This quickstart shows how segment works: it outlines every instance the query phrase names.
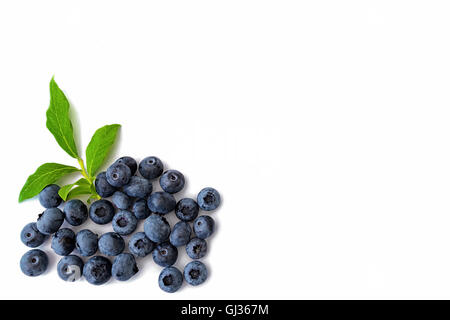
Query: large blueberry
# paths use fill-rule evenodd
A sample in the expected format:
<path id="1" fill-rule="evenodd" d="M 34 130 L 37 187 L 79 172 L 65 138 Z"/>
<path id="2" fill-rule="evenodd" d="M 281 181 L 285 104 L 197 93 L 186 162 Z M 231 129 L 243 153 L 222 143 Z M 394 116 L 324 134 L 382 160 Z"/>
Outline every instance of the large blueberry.
<path id="1" fill-rule="evenodd" d="M 136 261 L 133 255 L 129 253 L 122 253 L 115 258 L 112 267 L 112 276 L 116 279 L 120 281 L 127 281 L 136 274 L 139 270 L 137 266 Z"/>
<path id="2" fill-rule="evenodd" d="M 208 187 L 203 189 L 198 193 L 197 200 L 199 206 L 202 210 L 209 211 L 216 209 L 220 204 L 221 200 L 220 193 L 219 195 L 218 191 L 213 188 Z"/>
<path id="3" fill-rule="evenodd" d="M 136 218 L 142 220 L 142 219 L 146 219 L 150 214 L 151 213 L 149 209 L 148 210 L 147 201 L 144 199 L 139 199 L 135 201 L 135 202 L 132 210 Z"/>
<path id="4" fill-rule="evenodd" d="M 184 271 L 184 278 L 188 284 L 195 286 L 199 285 L 206 281 L 206 280 L 208 276 L 208 272 L 206 267 L 202 262 L 198 261 L 192 261 L 185 266 Z"/>
<path id="5" fill-rule="evenodd" d="M 209 216 L 204 215 L 200 216 L 194 220 L 193 227 L 195 235 L 199 238 L 204 239 L 208 238 L 214 231 L 215 225 L 214 220 Z"/>
<path id="6" fill-rule="evenodd" d="M 98 243 L 98 247 L 101 253 L 108 256 L 115 256 L 123 252 L 125 245 L 124 239 L 118 234 L 114 232 L 110 232 L 103 234 L 99 239 Z"/>
<path id="7" fill-rule="evenodd" d="M 95 180 L 95 188 L 97 193 L 102 197 L 107 198 L 105 197 L 110 197 L 117 189 L 108 183 L 106 176 L 106 172 L 102 172 L 97 175 L 97 176 Z"/>
<path id="8" fill-rule="evenodd" d="M 136 230 L 137 224 L 137 219 L 131 212 L 124 210 L 120 210 L 114 217 L 112 223 L 113 230 L 117 233 L 121 235 L 128 235 L 132 233 Z"/>
<path id="9" fill-rule="evenodd" d="M 198 215 L 199 211 L 199 207 L 195 200 L 188 198 L 184 198 L 179 201 L 178 202 L 175 209 L 175 213 L 178 218 L 183 221 L 188 221 L 186 222 L 193 221 Z"/>
<path id="10" fill-rule="evenodd" d="M 86 229 L 79 231 L 76 236 L 76 247 L 78 250 L 81 256 L 89 256 L 93 255 L 97 252 L 98 246 L 98 238 L 97 234 L 96 234 L 91 231 L 87 229 Z"/>
<path id="11" fill-rule="evenodd" d="M 46 240 L 47 236 L 39 231 L 37 228 L 36 223 L 32 222 L 34 223 L 29 223 L 22 229 L 20 237 L 21 237 L 21 241 L 27 246 L 33 248 L 40 246 Z"/>
<path id="12" fill-rule="evenodd" d="M 115 212 L 115 210 L 112 204 L 112 203 L 107 200 L 103 199 L 95 201 L 90 207 L 89 210 L 89 215 L 92 221 L 93 221 L 98 224 L 102 225 L 111 222 L 114 216 Z"/>
<path id="13" fill-rule="evenodd" d="M 102 256 L 94 256 L 88 260 L 84 266 L 83 271 L 83 275 L 89 283 L 96 285 L 100 285 L 106 283 L 111 277 L 111 272 L 112 266 L 110 260 Z"/>
<path id="14" fill-rule="evenodd" d="M 28 276 L 39 276 L 47 270 L 48 264 L 48 258 L 45 252 L 39 249 L 32 249 L 23 255 L 20 261 L 20 267 L 23 273 Z"/>
<path id="15" fill-rule="evenodd" d="M 47 186 L 39 193 L 39 200 L 42 206 L 46 208 L 54 208 L 60 205 L 63 199 L 59 196 L 58 192 L 60 188 L 57 184 L 51 184 Z"/>
<path id="16" fill-rule="evenodd" d="M 134 254 L 139 257 L 144 257 L 151 253 L 154 248 L 155 244 L 146 236 L 144 232 L 138 232 L 133 235 L 130 239 L 128 244 L 130 252 Z"/>
<path id="17" fill-rule="evenodd" d="M 172 265 L 176 262 L 178 256 L 178 252 L 177 248 L 172 245 L 168 242 L 158 244 L 152 253 L 152 256 L 155 263 L 163 267 L 166 267 Z"/>
<path id="18" fill-rule="evenodd" d="M 107 169 L 106 174 L 107 182 L 114 187 L 121 187 L 127 184 L 132 176 L 130 168 L 126 165 L 121 163 L 114 163 Z"/>
<path id="19" fill-rule="evenodd" d="M 182 190 L 185 184 L 185 180 L 184 175 L 180 172 L 176 170 L 167 170 L 160 178 L 160 185 L 163 190 L 169 193 L 174 193 L 178 192 Z"/>
<path id="20" fill-rule="evenodd" d="M 83 268 L 84 264 L 81 258 L 75 255 L 69 255 L 64 257 L 57 263 L 57 271 L 60 278 L 65 281 L 72 282 L 76 281 L 80 279 L 83 272 Z"/>
<path id="21" fill-rule="evenodd" d="M 114 205 L 119 209 L 125 210 L 129 208 L 131 204 L 131 200 L 129 196 L 124 193 L 120 191 L 116 191 L 112 196 L 111 200 Z"/>
<path id="22" fill-rule="evenodd" d="M 186 250 L 187 254 L 190 258 L 194 260 L 203 258 L 206 255 L 207 251 L 207 242 L 203 239 L 198 238 L 194 238 L 190 240 L 186 246 Z"/>
<path id="23" fill-rule="evenodd" d="M 145 220 L 144 225 L 144 231 L 147 237 L 154 242 L 158 243 L 163 242 L 168 240 L 170 235 L 171 229 L 169 224 L 165 218 L 161 216 L 156 214 L 152 214 Z"/>
<path id="24" fill-rule="evenodd" d="M 87 207 L 81 200 L 77 199 L 72 199 L 67 202 L 64 206 L 64 212 L 66 221 L 73 226 L 78 226 L 85 222 L 87 220 L 88 216 L 88 211 Z"/>
<path id="25" fill-rule="evenodd" d="M 141 175 L 145 178 L 150 179 L 155 179 L 161 175 L 163 171 L 164 167 L 163 164 L 159 158 L 152 156 L 143 159 L 139 164 L 139 171 Z"/>
<path id="26" fill-rule="evenodd" d="M 162 214 L 166 214 L 170 212 L 174 209 L 176 205 L 176 201 L 173 195 L 169 193 L 165 192 L 156 192 L 152 194 L 148 198 L 147 202 L 148 208 L 153 212 Z"/>
<path id="27" fill-rule="evenodd" d="M 133 176 L 127 185 L 123 186 L 123 190 L 127 195 L 131 197 L 143 199 L 147 197 L 152 191 L 153 187 L 152 188 L 152 183 L 148 180 L 144 178 L 136 176 Z"/>
<path id="28" fill-rule="evenodd" d="M 42 233 L 46 235 L 52 234 L 56 232 L 61 226 L 64 221 L 64 213 L 60 209 L 56 208 L 50 208 L 45 210 L 42 214 L 39 215 L 36 225 L 37 229 Z"/>
<path id="29" fill-rule="evenodd" d="M 183 277 L 181 272 L 176 268 L 172 266 L 163 269 L 160 274 L 158 280 L 159 287 L 164 291 L 170 293 L 176 292 L 181 286 L 183 281 Z"/>
<path id="30" fill-rule="evenodd" d="M 56 254 L 64 256 L 69 255 L 75 248 L 75 233 L 70 229 L 66 228 L 62 228 L 57 231 L 53 236 L 51 247 L 52 247 Z"/>
<path id="31" fill-rule="evenodd" d="M 172 245 L 176 247 L 185 245 L 189 242 L 191 235 L 191 229 L 190 225 L 186 222 L 182 221 L 179 221 L 179 222 L 175 224 L 173 228 L 169 238 Z"/>
<path id="32" fill-rule="evenodd" d="M 134 175 L 136 173 L 137 167 L 137 163 L 135 159 L 131 157 L 127 156 L 125 156 L 116 160 L 115 163 L 125 164 L 126 165 L 130 168 L 131 174 L 132 175 Z"/>

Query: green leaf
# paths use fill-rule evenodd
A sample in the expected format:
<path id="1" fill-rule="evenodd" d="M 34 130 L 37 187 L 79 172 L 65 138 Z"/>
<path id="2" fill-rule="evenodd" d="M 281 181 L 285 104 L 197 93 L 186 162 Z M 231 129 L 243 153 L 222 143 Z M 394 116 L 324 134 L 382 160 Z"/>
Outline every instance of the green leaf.
<path id="1" fill-rule="evenodd" d="M 93 135 L 89 144 L 86 149 L 86 160 L 87 172 L 92 178 L 103 163 L 116 139 L 117 133 L 120 126 L 119 124 L 113 124 L 111 125 L 107 125 L 98 129 Z"/>
<path id="2" fill-rule="evenodd" d="M 52 133 L 60 147 L 68 153 L 72 158 L 79 158 L 77 148 L 73 134 L 73 128 L 69 112 L 70 105 L 65 95 L 52 78 L 50 85 L 50 105 L 46 113 L 47 119 L 46 125 L 50 132 Z"/>
<path id="3" fill-rule="evenodd" d="M 69 193 L 73 188 L 73 187 L 77 185 L 80 186 L 87 186 L 89 187 L 90 185 L 88 180 L 84 178 L 82 178 L 80 179 L 74 183 L 66 185 L 60 188 L 61 189 L 57 192 L 64 201 L 67 200 Z"/>
<path id="4" fill-rule="evenodd" d="M 56 163 L 45 163 L 38 168 L 33 174 L 29 176 L 19 195 L 19 202 L 26 200 L 35 196 L 45 187 L 50 184 L 54 183 L 61 178 L 66 175 L 80 170 L 74 167 Z"/>
<path id="5" fill-rule="evenodd" d="M 72 199 L 78 196 L 82 195 L 86 195 L 91 194 L 90 190 L 90 186 L 82 185 L 83 186 L 78 186 L 71 190 L 67 197 L 67 199 Z"/>

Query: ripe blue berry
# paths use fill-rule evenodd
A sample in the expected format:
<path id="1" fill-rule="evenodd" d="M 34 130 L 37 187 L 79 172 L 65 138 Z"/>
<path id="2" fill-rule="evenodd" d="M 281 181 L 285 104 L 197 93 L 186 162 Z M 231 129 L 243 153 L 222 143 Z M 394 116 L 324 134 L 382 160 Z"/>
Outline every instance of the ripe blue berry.
<path id="1" fill-rule="evenodd" d="M 163 190 L 169 193 L 174 193 L 178 192 L 182 190 L 185 184 L 185 180 L 184 175 L 180 172 L 176 170 L 167 170 L 160 178 L 160 185 Z"/>
<path id="2" fill-rule="evenodd" d="M 186 246 L 186 251 L 189 257 L 194 260 L 200 259 L 204 257 L 206 255 L 207 251 L 207 243 L 204 239 L 196 238 L 192 238 Z"/>
<path id="3" fill-rule="evenodd" d="M 172 266 L 163 269 L 160 274 L 158 279 L 158 283 L 161 289 L 166 292 L 171 293 L 176 292 L 181 286 L 183 281 L 183 277 L 181 272 L 176 268 Z"/>
<path id="4" fill-rule="evenodd" d="M 130 212 L 125 210 L 120 210 L 114 217 L 112 223 L 113 230 L 117 233 L 121 235 L 128 235 L 132 233 L 136 230 L 137 224 L 137 220 L 135 216 Z"/>
<path id="5" fill-rule="evenodd" d="M 95 201 L 90 207 L 89 210 L 89 215 L 92 221 L 93 221 L 98 224 L 102 225 L 111 222 L 115 213 L 115 210 L 112 204 L 112 203 L 107 200 L 103 199 Z"/>
<path id="6" fill-rule="evenodd" d="M 199 207 L 197 203 L 192 199 L 188 198 L 184 198 L 179 201 L 178 202 L 175 209 L 175 213 L 178 218 L 183 221 L 189 222 L 194 220 L 198 215 L 199 211 Z"/>
<path id="7" fill-rule="evenodd" d="M 172 265 L 176 262 L 178 256 L 178 252 L 177 248 L 172 245 L 168 242 L 158 244 L 156 248 L 153 250 L 152 255 L 154 262 L 159 265 L 163 267 L 166 267 Z"/>
<path id="8" fill-rule="evenodd" d="M 60 205 L 63 199 L 59 196 L 58 192 L 60 188 L 57 184 L 52 184 L 47 186 L 39 193 L 39 200 L 41 204 L 44 208 L 54 208 Z"/>
<path id="9" fill-rule="evenodd" d="M 128 195 L 120 191 L 116 191 L 112 196 L 112 203 L 119 209 L 125 210 L 129 208 L 131 204 L 131 200 Z"/>
<path id="10" fill-rule="evenodd" d="M 199 238 L 204 239 L 208 238 L 214 231 L 215 224 L 213 219 L 209 216 L 204 215 L 200 216 L 194 220 L 193 227 L 195 235 Z"/>
<path id="11" fill-rule="evenodd" d="M 20 267 L 23 273 L 28 276 L 39 276 L 47 270 L 48 264 L 48 258 L 46 254 L 42 250 L 38 249 L 32 249 L 23 255 L 20 261 Z"/>
<path id="12" fill-rule="evenodd" d="M 135 259 L 133 255 L 128 253 L 122 253 L 115 258 L 112 267 L 112 276 L 116 279 L 120 281 L 127 281 L 136 274 L 139 270 L 136 263 Z"/>
<path id="13" fill-rule="evenodd" d="M 147 157 L 142 160 L 139 164 L 139 171 L 142 176 L 147 179 L 155 179 L 160 176 L 163 172 L 163 164 L 159 158 L 151 156 L 152 157 Z"/>
<path id="14" fill-rule="evenodd" d="M 200 191 L 197 197 L 197 201 L 199 206 L 202 210 L 209 211 L 216 209 L 220 204 L 221 200 L 220 195 L 217 190 L 213 188 L 207 187 L 209 188 L 205 188 Z"/>
<path id="15" fill-rule="evenodd" d="M 88 210 L 86 205 L 80 200 L 76 199 L 72 199 L 67 202 L 64 206 L 64 212 L 66 221 L 73 226 L 78 226 L 82 224 L 87 220 L 88 216 Z"/>
<path id="16" fill-rule="evenodd" d="M 106 283 L 111 277 L 111 272 L 112 266 L 110 260 L 102 256 L 94 256 L 87 261 L 83 269 L 83 275 L 90 284 L 96 285 L 100 285 Z"/>
<path id="17" fill-rule="evenodd" d="M 121 187 L 127 184 L 132 176 L 130 168 L 126 165 L 121 163 L 114 163 L 107 169 L 106 174 L 107 182 L 114 187 Z"/>
<path id="18" fill-rule="evenodd" d="M 81 256 L 89 256 L 93 255 L 97 252 L 98 246 L 98 238 L 97 234 L 96 234 L 91 231 L 87 229 L 86 229 L 79 231 L 76 236 L 76 247 L 78 250 Z"/>
<path id="19" fill-rule="evenodd" d="M 35 222 L 27 224 L 23 229 L 22 229 L 20 237 L 21 237 L 21 241 L 27 246 L 33 248 L 40 246 L 46 240 L 47 236 L 42 233 L 38 231 L 36 224 Z"/>
<path id="20" fill-rule="evenodd" d="M 177 247 L 185 245 L 189 242 L 191 235 L 191 229 L 190 225 L 186 222 L 182 221 L 179 221 L 179 222 L 175 224 L 173 228 L 169 238 L 170 242 L 173 246 Z"/>
<path id="21" fill-rule="evenodd" d="M 97 193 L 102 197 L 107 198 L 105 197 L 110 197 L 117 189 L 108 183 L 106 176 L 106 172 L 102 172 L 97 175 L 97 176 L 95 180 L 95 188 Z"/>
<path id="22" fill-rule="evenodd" d="M 64 221 L 64 213 L 60 209 L 56 208 L 50 208 L 45 210 L 42 214 L 39 215 L 36 225 L 37 229 L 42 233 L 46 235 L 52 234 L 56 232 L 60 227 Z"/>
<path id="23" fill-rule="evenodd" d="M 149 209 L 148 210 L 147 201 L 144 199 L 139 199 L 135 201 L 135 202 L 132 210 L 136 218 L 142 220 L 142 219 L 146 219 L 150 214 L 151 213 Z"/>
<path id="24" fill-rule="evenodd" d="M 151 193 L 153 188 L 152 183 L 148 180 L 144 178 L 136 176 L 132 176 L 128 184 L 126 184 L 123 188 L 124 193 L 131 197 L 136 198 L 144 199 L 145 198 Z"/>
<path id="25" fill-rule="evenodd" d="M 145 220 L 144 225 L 144 231 L 147 237 L 152 241 L 156 243 L 160 243 L 168 240 L 170 235 L 171 229 L 169 224 L 165 218 L 161 216 L 156 214 L 152 214 Z"/>
<path id="26" fill-rule="evenodd" d="M 165 192 L 155 192 L 149 196 L 147 203 L 148 207 L 152 212 L 162 214 L 166 214 L 170 212 L 174 209 L 176 205 L 176 201 L 173 195 L 169 193 Z"/>
<path id="27" fill-rule="evenodd" d="M 72 282 L 76 281 L 80 279 L 83 272 L 83 268 L 84 264 L 81 258 L 75 255 L 69 255 L 64 257 L 57 263 L 57 271 L 59 276 L 62 280 Z"/>
<path id="28" fill-rule="evenodd" d="M 130 252 L 139 257 L 144 257 L 146 256 L 153 251 L 155 244 L 146 236 L 144 232 L 138 232 L 133 235 L 129 241 L 129 248 Z"/>
<path id="29" fill-rule="evenodd" d="M 185 266 L 184 271 L 184 278 L 188 284 L 195 286 L 199 285 L 206 281 L 206 280 L 208 276 L 208 272 L 206 267 L 202 262 L 198 261 L 192 261 Z"/>
<path id="30" fill-rule="evenodd" d="M 56 254 L 64 256 L 69 255 L 75 248 L 75 233 L 70 229 L 66 228 L 62 228 L 57 231 L 53 236 L 51 247 L 52 247 Z"/>
<path id="31" fill-rule="evenodd" d="M 134 175 L 136 173 L 137 167 L 137 163 L 135 159 L 131 157 L 127 156 L 125 156 L 116 160 L 115 163 L 125 164 L 126 165 L 130 168 L 131 174 L 132 175 Z"/>
<path id="32" fill-rule="evenodd" d="M 115 256 L 123 252 L 125 245 L 124 239 L 118 234 L 114 232 L 109 232 L 107 233 L 102 235 L 99 239 L 98 243 L 98 247 L 101 253 L 108 256 Z"/>

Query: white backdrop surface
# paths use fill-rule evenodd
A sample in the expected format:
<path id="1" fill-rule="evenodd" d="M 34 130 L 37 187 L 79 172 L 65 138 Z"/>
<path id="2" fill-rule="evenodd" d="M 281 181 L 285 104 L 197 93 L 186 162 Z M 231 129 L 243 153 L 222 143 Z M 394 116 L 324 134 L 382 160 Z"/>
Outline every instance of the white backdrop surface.
<path id="1" fill-rule="evenodd" d="M 171 299 L 253 298 L 282 299 L 450 298 L 450 147 L 450 41 L 450 3 L 444 1 L 41 1 L 0 1 L 0 106 L 2 219 L 0 237 L 2 280 L 0 298 Z M 77 164 L 60 149 L 45 127 L 45 113 L 49 100 L 48 84 L 52 74 L 72 103 L 80 146 L 85 149 L 93 132 L 103 124 L 122 123 L 120 139 L 113 156 L 129 155 L 140 159 L 151 154 L 160 157 L 168 167 L 182 171 L 189 180 L 184 195 L 193 196 L 204 186 L 215 186 L 223 195 L 223 205 L 213 214 L 219 228 L 209 243 L 209 253 L 205 261 L 211 272 L 208 282 L 194 289 L 185 285 L 178 293 L 169 295 L 158 289 L 157 280 L 159 269 L 149 257 L 138 262 L 142 270 L 133 281 L 94 287 L 85 282 L 65 283 L 56 274 L 57 259 L 47 244 L 43 249 L 51 255 L 49 271 L 42 277 L 28 278 L 19 271 L 19 258 L 28 249 L 20 242 L 19 233 L 24 224 L 35 220 L 42 209 L 36 199 L 18 205 L 17 196 L 28 175 L 44 162 Z M 102 233 L 112 228 L 88 224 L 90 228 Z M 182 258 L 175 265 L 182 268 L 188 259 Z"/>

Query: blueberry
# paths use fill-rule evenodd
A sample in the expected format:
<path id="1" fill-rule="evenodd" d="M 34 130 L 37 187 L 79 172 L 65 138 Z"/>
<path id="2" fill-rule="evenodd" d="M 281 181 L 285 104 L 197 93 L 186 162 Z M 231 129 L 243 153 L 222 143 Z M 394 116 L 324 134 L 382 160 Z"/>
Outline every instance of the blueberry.
<path id="1" fill-rule="evenodd" d="M 115 163 L 119 163 L 127 165 L 130 169 L 131 173 L 131 175 L 134 175 L 136 173 L 137 169 L 137 163 L 135 159 L 131 157 L 127 156 L 125 156 L 116 160 Z"/>
<path id="2" fill-rule="evenodd" d="M 154 242 L 157 243 L 163 242 L 168 240 L 171 231 L 170 226 L 166 219 L 161 216 L 156 214 L 152 214 L 145 220 L 144 225 L 144 231 L 147 237 Z"/>
<path id="3" fill-rule="evenodd" d="M 39 249 L 32 249 L 23 255 L 20 261 L 20 267 L 23 273 L 28 276 L 39 276 L 47 270 L 48 264 L 48 258 L 45 252 Z"/>
<path id="4" fill-rule="evenodd" d="M 42 233 L 46 235 L 52 234 L 56 232 L 61 226 L 64 221 L 64 213 L 60 209 L 56 208 L 50 208 L 45 210 L 42 214 L 39 215 L 36 225 L 37 229 Z"/>
<path id="5" fill-rule="evenodd" d="M 209 211 L 216 209 L 220 204 L 221 200 L 219 192 L 213 188 L 208 187 L 203 189 L 198 193 L 197 200 L 199 206 L 202 210 Z"/>
<path id="6" fill-rule="evenodd" d="M 57 267 L 57 271 L 59 276 L 62 280 L 72 282 L 76 281 L 80 279 L 83 272 L 83 268 L 84 264 L 81 258 L 75 255 L 69 255 L 64 257 L 58 262 Z"/>
<path id="7" fill-rule="evenodd" d="M 144 178 L 136 176 L 132 176 L 128 184 L 123 187 L 123 190 L 127 195 L 131 197 L 143 199 L 147 197 L 152 191 L 153 187 L 152 188 L 152 183 L 148 180 Z"/>
<path id="8" fill-rule="evenodd" d="M 136 263 L 135 259 L 133 255 L 128 253 L 122 253 L 116 257 L 113 263 L 112 268 L 112 276 L 116 279 L 120 281 L 127 281 L 136 274 L 139 270 Z"/>
<path id="9" fill-rule="evenodd" d="M 171 266 L 163 269 L 160 274 L 158 280 L 159 287 L 164 291 L 170 293 L 176 292 L 181 286 L 183 281 L 183 278 L 182 273 L 176 268 Z"/>
<path id="10" fill-rule="evenodd" d="M 176 201 L 173 195 L 166 192 L 156 192 L 152 194 L 148 198 L 147 202 L 148 208 L 153 212 L 162 214 L 166 214 L 170 212 L 174 209 L 176 205 Z"/>
<path id="11" fill-rule="evenodd" d="M 204 239 L 208 238 L 214 231 L 215 224 L 213 219 L 209 216 L 201 215 L 203 216 L 200 216 L 194 220 L 193 227 L 195 235 L 199 238 Z"/>
<path id="12" fill-rule="evenodd" d="M 56 254 L 64 256 L 69 255 L 75 248 L 75 233 L 70 229 L 66 228 L 62 228 L 57 231 L 53 236 L 51 247 L 52 247 Z"/>
<path id="13" fill-rule="evenodd" d="M 110 197 L 116 190 L 116 188 L 109 184 L 106 177 L 106 172 L 102 172 L 97 175 L 97 176 L 95 180 L 95 188 L 97 193 L 102 197 Z"/>
<path id="14" fill-rule="evenodd" d="M 183 221 L 188 221 L 186 222 L 193 221 L 198 215 L 199 211 L 199 207 L 197 203 L 193 199 L 187 198 L 182 198 L 177 204 L 175 209 L 175 213 L 178 218 Z"/>
<path id="15" fill-rule="evenodd" d="M 139 219 L 146 219 L 150 214 L 151 213 L 147 206 L 147 201 L 143 199 L 140 199 L 136 200 L 133 206 L 133 212 L 136 218 Z"/>
<path id="16" fill-rule="evenodd" d="M 59 196 L 58 192 L 60 188 L 57 184 L 51 184 L 47 186 L 39 193 L 39 201 L 43 207 L 48 208 L 54 208 L 60 205 L 63 199 Z"/>
<path id="17" fill-rule="evenodd" d="M 120 191 L 116 191 L 113 195 L 111 200 L 114 205 L 119 209 L 123 209 L 124 210 L 129 208 L 131 204 L 131 199 L 124 193 Z"/>
<path id="18" fill-rule="evenodd" d="M 113 230 L 117 233 L 121 235 L 128 235 L 132 233 L 136 230 L 137 224 L 137 219 L 131 212 L 124 210 L 120 210 L 114 217 L 112 223 Z"/>
<path id="19" fill-rule="evenodd" d="M 177 248 L 172 245 L 168 242 L 158 244 L 152 253 L 152 256 L 155 263 L 163 267 L 166 267 L 172 265 L 176 262 L 178 256 L 178 252 Z"/>
<path id="20" fill-rule="evenodd" d="M 130 168 L 127 165 L 119 163 L 114 163 L 107 169 L 106 174 L 107 182 L 114 187 L 121 187 L 127 184 L 132 176 Z"/>
<path id="21" fill-rule="evenodd" d="M 208 276 L 208 272 L 206 267 L 202 262 L 198 261 L 192 261 L 185 266 L 184 271 L 184 278 L 188 284 L 195 286 L 199 285 L 206 281 L 206 280 Z"/>
<path id="22" fill-rule="evenodd" d="M 139 164 L 139 171 L 141 175 L 145 178 L 150 179 L 154 179 L 158 177 L 162 174 L 163 170 L 163 164 L 160 159 L 156 157 L 151 156 L 143 159 Z"/>
<path id="23" fill-rule="evenodd" d="M 99 238 L 98 243 L 98 247 L 101 253 L 108 256 L 115 256 L 123 252 L 125 245 L 124 239 L 118 234 L 114 232 L 109 232 L 105 234 L 104 234 Z"/>
<path id="24" fill-rule="evenodd" d="M 67 202 L 64 206 L 64 212 L 66 221 L 73 226 L 78 226 L 82 224 L 86 221 L 88 217 L 88 213 L 87 206 L 80 200 L 76 199 L 72 199 Z"/>
<path id="25" fill-rule="evenodd" d="M 146 256 L 153 251 L 155 244 L 146 236 L 144 232 L 138 232 L 133 235 L 129 241 L 129 250 L 134 254 L 139 257 L 144 257 Z"/>
<path id="26" fill-rule="evenodd" d="M 106 283 L 111 277 L 111 272 L 112 266 L 110 260 L 102 256 L 94 256 L 88 260 L 84 266 L 83 271 L 83 275 L 89 283 L 96 285 L 100 285 Z"/>
<path id="27" fill-rule="evenodd" d="M 46 241 L 47 236 L 40 232 L 37 228 L 36 223 L 33 222 L 28 224 L 22 229 L 20 237 L 21 237 L 21 241 L 27 246 L 33 248 L 37 247 L 44 243 L 45 239 Z"/>
<path id="28" fill-rule="evenodd" d="M 185 245 L 189 242 L 191 235 L 191 229 L 190 225 L 186 222 L 182 221 L 179 221 L 179 222 L 175 224 L 173 228 L 169 238 L 172 245 L 176 247 Z"/>
<path id="29" fill-rule="evenodd" d="M 112 204 L 112 203 L 107 200 L 103 199 L 95 201 L 89 208 L 89 213 L 91 220 L 98 224 L 102 225 L 111 222 L 115 213 L 115 210 Z"/>
<path id="30" fill-rule="evenodd" d="M 76 247 L 78 250 L 81 256 L 89 256 L 93 255 L 97 252 L 98 246 L 98 238 L 97 234 L 96 234 L 91 231 L 87 229 L 86 229 L 79 231 L 76 236 Z"/>
<path id="31" fill-rule="evenodd" d="M 163 190 L 169 193 L 174 193 L 178 192 L 182 190 L 185 184 L 185 180 L 184 175 L 180 172 L 176 170 L 167 170 L 160 178 L 160 185 Z"/>
<path id="32" fill-rule="evenodd" d="M 186 246 L 186 250 L 187 254 L 191 259 L 195 260 L 203 258 L 206 255 L 207 251 L 207 243 L 204 239 L 196 238 L 192 238 Z"/>

